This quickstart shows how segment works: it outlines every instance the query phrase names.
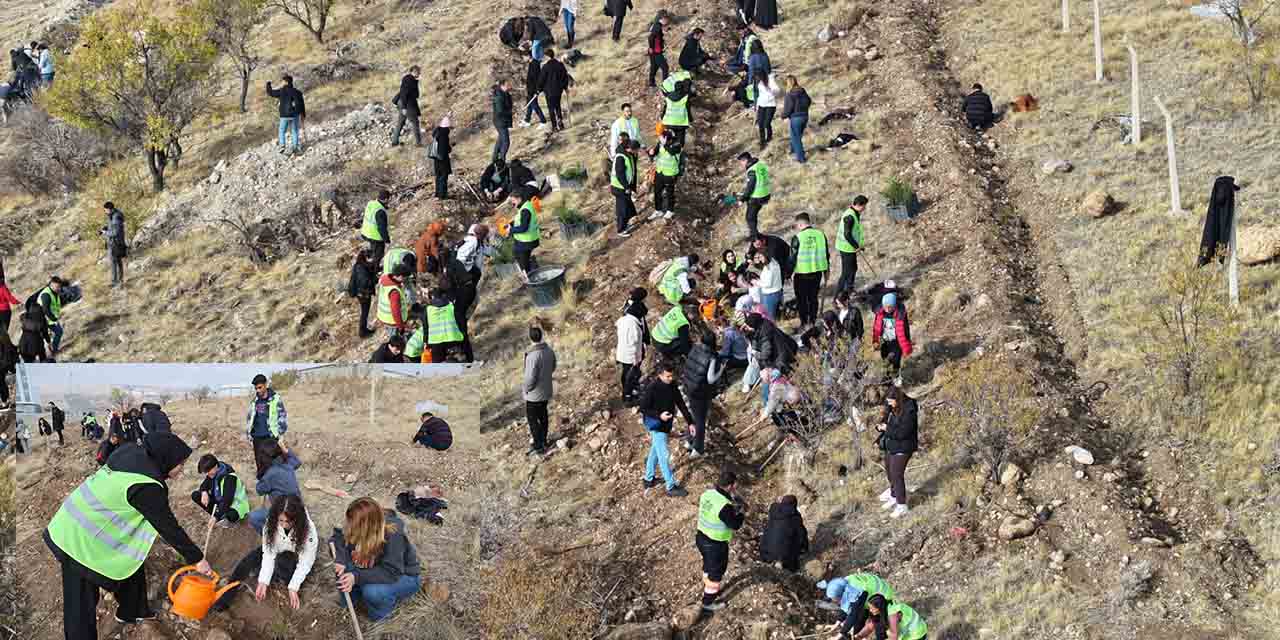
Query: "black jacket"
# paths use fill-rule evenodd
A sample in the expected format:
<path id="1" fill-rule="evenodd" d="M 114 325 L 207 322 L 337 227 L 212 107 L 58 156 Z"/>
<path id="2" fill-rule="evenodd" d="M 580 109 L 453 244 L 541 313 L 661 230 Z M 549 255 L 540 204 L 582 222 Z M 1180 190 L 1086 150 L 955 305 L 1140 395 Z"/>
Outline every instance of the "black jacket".
<path id="1" fill-rule="evenodd" d="M 1239 187 L 1235 185 L 1233 176 L 1219 176 L 1214 182 L 1203 228 L 1198 264 L 1202 267 L 1221 254 L 1225 260 L 1225 251 L 1230 239 L 1230 230 L 1234 213 L 1234 193 Z"/>
<path id="2" fill-rule="evenodd" d="M 709 57 L 707 53 L 702 48 L 699 40 L 691 35 L 687 36 L 683 47 L 679 55 L 678 62 L 679 66 L 683 69 L 692 71 L 705 63 Z"/>
<path id="3" fill-rule="evenodd" d="M 353 265 L 347 291 L 349 296 L 358 298 L 374 296 L 377 283 L 376 266 L 367 261 L 356 261 Z"/>
<path id="4" fill-rule="evenodd" d="M 434 174 L 438 176 L 452 174 L 450 156 L 452 149 L 450 141 L 450 128 L 437 126 L 432 130 L 432 137 L 436 144 L 439 157 L 434 159 Z"/>
<path id="5" fill-rule="evenodd" d="M 65 426 L 65 412 L 56 406 L 51 408 L 52 428 L 56 431 L 62 431 Z"/>
<path id="6" fill-rule="evenodd" d="M 233 508 L 236 493 L 240 482 L 232 466 L 225 463 L 220 463 L 222 468 L 216 473 L 214 478 L 204 477 L 197 491 L 209 493 L 212 502 L 215 494 L 214 488 L 216 482 L 218 490 L 217 494 L 218 498 L 213 505 L 212 515 L 219 520 L 224 519 L 227 511 Z M 239 518 L 244 518 L 249 514 L 238 514 Z"/>
<path id="7" fill-rule="evenodd" d="M 341 529 L 334 529 L 332 540 L 336 548 L 337 562 L 355 575 L 355 586 L 361 586 L 371 584 L 388 584 L 396 582 L 403 576 L 418 576 L 421 572 L 420 562 L 412 542 L 406 536 L 404 523 L 394 511 L 386 510 L 384 516 L 387 523 L 393 525 L 395 532 L 388 534 L 382 554 L 370 568 L 363 568 L 356 566 L 351 559 L 353 547 L 347 544 Z"/>
<path id="8" fill-rule="evenodd" d="M 519 18 L 511 18 L 505 22 L 500 29 L 499 36 L 501 42 L 506 46 L 512 48 L 517 48 L 524 33 L 523 21 Z"/>
<path id="9" fill-rule="evenodd" d="M 525 30 L 528 34 L 531 41 L 539 41 L 545 44 L 554 44 L 555 40 L 554 36 L 550 28 L 542 18 L 535 16 L 527 16 L 525 20 Z"/>
<path id="10" fill-rule="evenodd" d="M 449 425 L 439 417 L 432 416 L 421 424 L 411 443 L 418 444 L 440 451 L 450 449 L 453 439 Z"/>
<path id="11" fill-rule="evenodd" d="M 492 102 L 493 122 L 495 126 L 499 128 L 511 128 L 513 121 L 513 103 L 510 94 L 499 87 L 495 86 L 492 93 Z"/>
<path id="12" fill-rule="evenodd" d="M 963 107 L 966 118 L 971 126 L 988 126 L 992 123 L 994 111 L 990 97 L 982 91 L 975 91 L 965 97 Z"/>
<path id="13" fill-rule="evenodd" d="M 141 418 L 143 428 L 149 433 L 156 432 L 171 432 L 172 428 L 171 423 L 167 415 L 159 406 L 152 403 L 145 403 L 142 405 L 143 411 Z"/>
<path id="14" fill-rule="evenodd" d="M 752 327 L 753 331 L 750 336 L 752 347 L 756 352 L 761 368 L 776 368 L 785 374 L 790 371 L 795 362 L 798 349 L 797 342 L 767 319 L 757 315 L 748 317 L 748 325 Z"/>
<path id="15" fill-rule="evenodd" d="M 606 6 L 610 15 L 616 18 L 624 17 L 629 9 L 633 9 L 634 7 L 631 0 L 606 0 Z"/>
<path id="16" fill-rule="evenodd" d="M 419 95 L 419 81 L 411 74 L 406 74 L 402 79 L 399 91 L 394 101 L 397 106 L 405 110 L 408 115 L 413 116 L 420 116 L 420 108 L 418 103 Z"/>
<path id="17" fill-rule="evenodd" d="M 766 245 L 765 248 L 768 252 L 768 255 L 777 261 L 782 270 L 783 280 L 789 280 L 793 269 L 791 257 L 791 246 L 786 240 L 779 236 L 773 235 L 764 235 Z M 747 256 L 749 263 L 758 252 L 753 245 L 748 250 Z"/>
<path id="18" fill-rule="evenodd" d="M 660 21 L 655 19 L 651 24 L 648 36 L 647 46 L 649 55 L 663 55 L 665 52 L 665 35 Z"/>
<path id="19" fill-rule="evenodd" d="M 789 118 L 793 115 L 808 115 L 809 108 L 811 107 L 811 100 L 806 91 L 802 88 L 797 88 L 787 93 L 785 97 L 783 111 L 781 115 L 782 118 Z"/>
<path id="20" fill-rule="evenodd" d="M 916 399 L 908 398 L 904 404 L 901 415 L 895 415 L 892 411 L 888 411 L 886 418 L 886 430 L 884 431 L 881 444 L 886 453 L 893 454 L 914 453 L 918 448 L 918 405 Z"/>
<path id="21" fill-rule="evenodd" d="M 638 165 L 635 158 L 625 153 L 620 153 L 615 156 L 613 163 L 613 171 L 614 175 L 621 184 L 626 185 L 626 191 L 634 192 L 637 188 L 638 174 Z M 626 165 L 624 157 L 631 157 L 633 165 L 633 171 L 629 180 L 626 174 Z M 611 185 L 611 191 L 618 192 L 617 188 Z"/>
<path id="22" fill-rule="evenodd" d="M 549 96 L 558 96 L 569 89 L 574 84 L 574 80 L 563 63 L 556 59 L 550 59 L 542 66 L 540 80 L 541 89 Z"/>
<path id="23" fill-rule="evenodd" d="M 678 411 L 688 423 L 694 423 L 680 391 L 675 382 L 668 385 L 655 376 L 651 383 L 644 390 L 639 406 L 641 414 L 646 418 L 651 418 L 661 420 L 660 415 L 666 411 L 674 414 Z M 669 434 L 671 427 L 671 422 L 664 422 L 657 430 Z"/>
<path id="24" fill-rule="evenodd" d="M 535 95 L 542 90 L 542 64 L 537 60 L 531 58 L 527 66 L 526 79 L 526 93 L 525 95 L 526 101 L 531 101 Z"/>
<path id="25" fill-rule="evenodd" d="M 777 502 L 770 506 L 767 523 L 762 536 L 760 546 L 760 558 L 765 562 L 782 561 L 784 568 L 794 571 L 798 568 L 798 558 L 809 550 L 808 533 L 801 515 L 794 505 Z"/>
<path id="26" fill-rule="evenodd" d="M 690 394 L 703 392 L 712 386 L 707 380 L 708 372 L 718 355 L 701 342 L 693 346 L 690 352 L 686 357 L 681 376 L 681 382 L 685 392 Z"/>
<path id="27" fill-rule="evenodd" d="M 306 115 L 305 104 L 302 92 L 290 84 L 279 88 L 268 87 L 267 92 L 269 96 L 279 100 L 279 117 L 288 118 Z"/>
<path id="28" fill-rule="evenodd" d="M 389 363 L 396 364 L 401 364 L 405 362 L 405 357 L 403 351 L 398 354 L 391 353 L 388 343 L 384 343 L 371 355 L 369 363 L 380 363 L 385 364 Z"/>

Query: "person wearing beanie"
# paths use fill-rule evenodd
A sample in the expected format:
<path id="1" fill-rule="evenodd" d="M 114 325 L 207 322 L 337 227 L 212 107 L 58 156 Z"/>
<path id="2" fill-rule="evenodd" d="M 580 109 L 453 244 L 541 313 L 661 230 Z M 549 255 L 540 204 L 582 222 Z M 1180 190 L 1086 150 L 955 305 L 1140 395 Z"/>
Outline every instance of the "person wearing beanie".
<path id="1" fill-rule="evenodd" d="M 616 321 L 617 341 L 615 352 L 615 359 L 619 366 L 621 398 L 624 406 L 632 406 L 638 402 L 638 388 L 641 376 L 641 367 L 645 354 L 645 348 L 650 342 L 646 319 L 648 311 L 644 301 L 648 293 L 646 289 L 638 287 L 632 289 L 622 311 L 622 316 Z"/>
<path id="2" fill-rule="evenodd" d="M 452 172 L 452 167 L 450 155 L 452 150 L 450 142 L 451 116 L 447 115 L 441 119 L 439 124 L 432 132 L 432 141 L 428 156 L 432 159 L 435 179 L 435 198 L 442 200 L 448 199 L 448 179 Z"/>
<path id="3" fill-rule="evenodd" d="M 875 596 L 880 596 L 891 600 L 895 598 L 895 591 L 885 580 L 871 573 L 857 573 L 837 578 L 825 583 L 819 583 L 819 588 L 824 588 L 826 599 L 838 605 L 840 620 L 830 627 L 830 631 L 838 631 L 840 639 L 849 638 L 851 632 L 860 632 L 869 618 L 870 613 L 867 608 L 868 601 Z"/>
<path id="4" fill-rule="evenodd" d="M 897 293 L 886 293 L 882 299 L 882 305 L 876 312 L 872 330 L 872 346 L 879 349 L 883 361 L 888 365 L 891 377 L 897 377 L 901 371 L 902 360 L 909 356 L 912 351 L 908 316 L 905 310 L 899 305 Z"/>
<path id="5" fill-rule="evenodd" d="M 180 478 L 192 450 L 182 439 L 170 433 L 149 433 L 140 444 L 122 443 L 103 466 L 68 495 L 43 532 L 43 540 L 62 568 L 63 625 L 67 639 L 96 640 L 100 589 L 112 593 L 116 606 L 114 615 L 117 622 L 128 625 L 157 618 L 149 603 L 145 562 L 158 537 L 170 545 L 187 564 L 195 565 L 197 571 L 208 576 L 213 572 L 203 553 L 179 523 L 170 506 L 168 481 Z"/>
<path id="6" fill-rule="evenodd" d="M 378 348 L 371 356 L 369 362 L 381 364 L 401 364 L 405 362 L 405 339 L 398 335 L 392 337 L 385 343 Z"/>
<path id="7" fill-rule="evenodd" d="M 246 420 L 246 435 L 255 443 L 260 440 L 281 438 L 287 430 L 287 414 L 281 397 L 269 385 L 265 375 L 257 374 L 251 382 L 255 390 Z"/>
<path id="8" fill-rule="evenodd" d="M 798 501 L 796 495 L 784 495 L 776 502 L 770 506 L 767 523 L 760 542 L 760 556 L 763 561 L 769 563 L 779 562 L 783 569 L 793 573 L 799 570 L 800 566 L 799 558 L 810 550 L 808 532 L 798 508 Z"/>

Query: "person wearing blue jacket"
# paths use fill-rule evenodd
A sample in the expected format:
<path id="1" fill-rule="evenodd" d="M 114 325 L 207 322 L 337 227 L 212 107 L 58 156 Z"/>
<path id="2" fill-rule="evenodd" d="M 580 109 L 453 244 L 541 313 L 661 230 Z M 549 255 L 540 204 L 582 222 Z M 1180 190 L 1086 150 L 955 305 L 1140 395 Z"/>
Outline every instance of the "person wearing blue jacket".
<path id="1" fill-rule="evenodd" d="M 301 489 L 295 472 L 302 464 L 289 448 L 276 440 L 267 439 L 255 443 L 256 485 L 255 490 L 269 505 L 277 496 L 288 495 L 301 496 Z M 261 507 L 250 512 L 248 518 L 249 522 L 260 535 L 268 515 L 268 507 Z"/>

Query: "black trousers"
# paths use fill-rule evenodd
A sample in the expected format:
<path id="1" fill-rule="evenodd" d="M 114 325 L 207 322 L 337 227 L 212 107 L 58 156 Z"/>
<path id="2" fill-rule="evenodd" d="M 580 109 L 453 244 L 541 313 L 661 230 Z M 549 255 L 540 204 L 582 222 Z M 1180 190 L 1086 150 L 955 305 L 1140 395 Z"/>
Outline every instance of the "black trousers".
<path id="1" fill-rule="evenodd" d="M 147 599 L 147 583 L 145 566 L 140 568 L 132 575 L 120 581 L 112 580 L 89 570 L 73 560 L 69 559 L 62 561 L 62 575 L 64 634 L 65 640 L 98 640 L 96 612 L 100 596 L 99 589 L 111 592 L 117 603 L 117 615 L 121 620 L 132 621 L 152 615 Z"/>
<path id="2" fill-rule="evenodd" d="M 613 17 L 612 34 L 612 40 L 616 42 L 620 40 L 621 32 L 623 27 L 624 17 L 625 16 L 619 15 Z"/>
<path id="3" fill-rule="evenodd" d="M 564 129 L 564 117 L 562 105 L 562 94 L 558 93 L 546 93 L 549 116 L 552 124 L 553 130 L 560 131 Z"/>
<path id="4" fill-rule="evenodd" d="M 886 454 L 885 459 L 886 474 L 890 485 L 892 496 L 899 505 L 907 505 L 907 495 L 905 477 L 905 472 L 913 453 L 903 454 Z"/>
<path id="5" fill-rule="evenodd" d="M 57 435 L 58 441 L 60 446 L 64 445 L 65 443 L 63 435 L 63 429 L 54 429 L 55 434 Z M 0 385 L 1 387 L 5 385 Z"/>
<path id="6" fill-rule="evenodd" d="M 360 296 L 358 299 L 360 306 L 360 314 L 358 320 L 358 335 L 361 337 L 367 337 L 375 333 L 368 328 L 368 318 L 372 304 L 372 296 Z"/>
<path id="7" fill-rule="evenodd" d="M 638 398 L 637 391 L 642 372 L 640 364 L 634 364 L 618 363 L 620 368 L 620 383 L 624 402 Z"/>
<path id="8" fill-rule="evenodd" d="M 649 65 L 648 86 L 652 87 L 656 86 L 655 80 L 658 70 L 662 70 L 662 79 L 665 81 L 669 75 L 669 66 L 664 54 L 649 54 Z"/>
<path id="9" fill-rule="evenodd" d="M 615 198 L 615 215 L 618 233 L 625 231 L 630 221 L 637 214 L 632 196 L 628 192 L 615 188 L 610 188 Z"/>
<path id="10" fill-rule="evenodd" d="M 517 246 L 513 251 L 513 255 L 518 265 L 526 274 L 530 272 L 533 264 L 532 257 L 533 247 L 523 247 Z"/>
<path id="11" fill-rule="evenodd" d="M 526 402 L 526 415 L 529 423 L 530 433 L 534 441 L 533 448 L 539 450 L 547 448 L 547 438 L 549 427 L 548 402 Z"/>
<path id="12" fill-rule="evenodd" d="M 823 272 L 818 272 L 807 274 L 793 274 L 793 284 L 797 300 L 798 314 L 801 320 L 802 325 L 811 325 L 816 322 L 818 313 L 820 291 Z"/>
<path id="13" fill-rule="evenodd" d="M 208 514 L 212 515 L 215 507 L 215 505 L 212 494 L 210 494 L 210 502 L 208 506 L 201 503 L 201 491 L 197 490 L 191 493 L 191 498 L 194 503 Z M 225 518 L 228 522 L 236 523 L 249 514 L 240 514 L 236 509 L 231 508 L 226 511 Z"/>
<path id="14" fill-rule="evenodd" d="M 837 285 L 836 293 L 838 294 L 847 290 L 851 292 L 854 288 L 854 282 L 858 267 L 856 252 L 847 253 L 838 251 L 841 261 L 841 275 Z"/>
<path id="15" fill-rule="evenodd" d="M 463 339 L 459 347 L 463 355 L 464 362 L 470 363 L 475 360 L 469 335 L 467 310 L 474 299 L 474 290 L 469 287 L 464 287 L 455 301 L 454 309 L 455 321 L 463 334 Z"/>
<path id="16" fill-rule="evenodd" d="M 759 199 L 752 198 L 748 199 L 746 207 L 746 220 L 751 238 L 758 236 L 758 220 L 760 212 L 769 199 L 767 197 Z"/>
<path id="17" fill-rule="evenodd" d="M 5 310 L 0 310 L 0 329 L 7 333 L 8 331 L 12 315 L 12 309 L 7 309 Z"/>
<path id="18" fill-rule="evenodd" d="M 445 342 L 427 346 L 426 348 L 430 351 L 432 363 L 440 363 L 447 362 L 451 351 L 463 349 L 464 344 L 470 345 L 465 340 L 462 342 Z"/>
<path id="19" fill-rule="evenodd" d="M 237 563 L 230 577 L 230 581 L 244 583 L 228 591 L 216 603 L 223 606 L 229 606 L 242 588 L 248 588 L 248 578 L 258 574 L 263 560 L 263 552 L 260 543 Z M 283 551 L 276 556 L 274 569 L 271 584 L 289 584 L 296 570 L 298 559 L 297 553 L 290 551 Z"/>
<path id="20" fill-rule="evenodd" d="M 713 388 L 708 385 L 705 389 L 688 393 L 688 405 L 694 421 L 692 427 L 690 436 L 693 449 L 702 454 L 705 449 L 705 442 L 706 426 L 713 395 Z"/>
<path id="21" fill-rule="evenodd" d="M 664 129 L 672 131 L 675 138 L 682 147 L 685 143 L 685 139 L 688 127 L 687 126 L 669 125 L 664 125 Z"/>
<path id="22" fill-rule="evenodd" d="M 659 211 L 674 211 L 675 205 L 675 188 L 678 176 L 667 176 L 655 172 L 654 191 L 655 209 Z"/>
<path id="23" fill-rule="evenodd" d="M 757 110 L 757 125 L 760 145 L 763 146 L 772 140 L 773 136 L 772 124 L 776 111 L 776 107 L 759 107 Z"/>
<path id="24" fill-rule="evenodd" d="M 3 375 L 0 375 L 0 403 L 8 404 L 10 394 L 7 381 Z"/>
<path id="25" fill-rule="evenodd" d="M 366 238 L 369 244 L 370 256 L 371 262 L 375 265 L 375 269 L 380 272 L 383 259 L 385 254 L 386 242 Z"/>
<path id="26" fill-rule="evenodd" d="M 891 370 L 895 376 L 899 373 L 901 368 L 902 350 L 896 340 L 890 341 L 882 341 L 880 349 L 881 358 L 890 364 Z"/>

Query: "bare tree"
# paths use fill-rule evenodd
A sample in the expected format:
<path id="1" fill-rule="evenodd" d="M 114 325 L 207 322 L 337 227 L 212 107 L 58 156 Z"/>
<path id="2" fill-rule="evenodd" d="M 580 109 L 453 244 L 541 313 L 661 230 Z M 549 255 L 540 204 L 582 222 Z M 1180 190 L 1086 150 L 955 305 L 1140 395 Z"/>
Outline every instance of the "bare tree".
<path id="1" fill-rule="evenodd" d="M 956 435 L 960 453 L 969 463 L 982 465 L 988 479 L 997 483 L 1002 467 L 1022 454 L 1029 443 L 1035 427 L 1041 421 L 1042 411 L 1035 403 L 1035 391 L 1011 362 L 988 357 L 974 362 L 949 383 L 947 389 L 950 399 L 946 403 L 954 412 L 949 421 L 955 424 L 947 430 Z"/>
<path id="2" fill-rule="evenodd" d="M 269 18 L 267 0 L 200 0 L 197 10 L 212 21 L 214 28 L 211 33 L 218 48 L 231 62 L 241 82 L 239 100 L 239 108 L 242 113 L 247 112 L 247 96 L 253 72 L 260 66 L 262 60 L 258 46 L 258 34 Z"/>
<path id="3" fill-rule="evenodd" d="M 317 42 L 323 43 L 323 34 L 327 25 L 330 12 L 338 0 L 269 0 L 269 7 L 278 9 L 304 26 L 315 38 Z"/>
<path id="4" fill-rule="evenodd" d="M 1280 0 L 1215 0 L 1215 5 L 1232 25 L 1234 34 L 1240 49 L 1240 61 L 1243 67 L 1240 74 L 1244 79 L 1249 93 L 1250 105 L 1256 107 L 1264 100 L 1267 81 L 1277 67 L 1273 57 L 1262 51 L 1259 45 L 1264 39 L 1261 27 L 1264 20 L 1278 4 Z"/>
<path id="5" fill-rule="evenodd" d="M 189 393 L 196 401 L 198 405 L 203 403 L 213 395 L 213 389 L 207 386 L 202 386 L 194 389 Z"/>

